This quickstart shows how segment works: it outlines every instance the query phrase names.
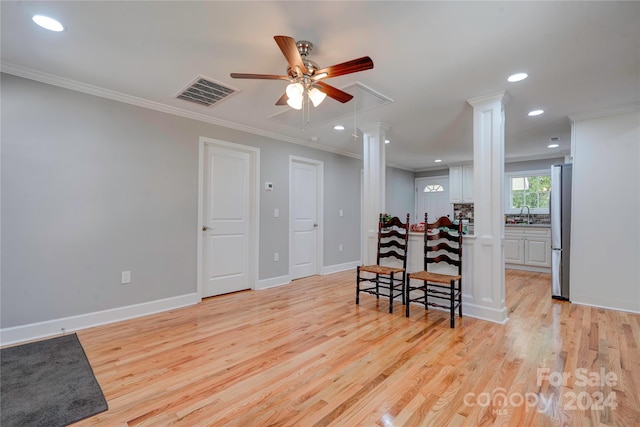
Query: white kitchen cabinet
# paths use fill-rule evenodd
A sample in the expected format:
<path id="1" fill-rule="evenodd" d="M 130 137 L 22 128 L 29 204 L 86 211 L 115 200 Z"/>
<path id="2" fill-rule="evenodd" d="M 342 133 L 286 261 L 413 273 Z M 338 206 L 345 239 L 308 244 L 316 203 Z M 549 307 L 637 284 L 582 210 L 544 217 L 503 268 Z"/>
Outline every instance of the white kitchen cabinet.
<path id="1" fill-rule="evenodd" d="M 451 166 L 449 169 L 450 201 L 452 203 L 473 203 L 473 165 L 460 165 L 458 166 Z"/>
<path id="2" fill-rule="evenodd" d="M 462 203 L 463 196 L 462 191 L 462 166 L 452 166 L 449 168 L 450 202 L 453 203 Z"/>
<path id="3" fill-rule="evenodd" d="M 524 265 L 525 261 L 524 250 L 524 240 L 523 236 L 514 236 L 508 235 L 505 231 L 504 247 L 505 263 L 520 264 Z"/>
<path id="4" fill-rule="evenodd" d="M 524 251 L 525 259 L 525 265 L 530 265 L 534 266 L 547 267 L 551 267 L 551 248 L 550 237 L 546 238 L 542 237 L 530 236 L 525 235 L 525 247 Z"/>
<path id="5" fill-rule="evenodd" d="M 550 228 L 546 227 L 540 227 L 525 226 L 521 227 L 505 227 L 504 249 L 505 257 L 505 263 L 508 267 L 533 270 L 536 271 L 548 271 L 551 266 L 551 245 Z"/>
<path id="6" fill-rule="evenodd" d="M 462 187 L 463 203 L 473 203 L 473 189 L 474 191 L 473 184 L 474 179 L 473 172 L 473 165 L 464 165 L 462 171 Z"/>

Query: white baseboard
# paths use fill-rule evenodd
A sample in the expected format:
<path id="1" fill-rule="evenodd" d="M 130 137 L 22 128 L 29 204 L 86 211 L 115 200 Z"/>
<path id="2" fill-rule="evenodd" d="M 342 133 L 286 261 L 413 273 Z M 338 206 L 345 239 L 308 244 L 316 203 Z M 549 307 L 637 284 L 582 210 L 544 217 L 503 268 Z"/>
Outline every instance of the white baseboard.
<path id="1" fill-rule="evenodd" d="M 497 310 L 490 308 L 483 307 L 468 303 L 463 301 L 462 307 L 463 317 L 468 317 L 490 322 L 495 323 L 504 324 L 508 321 L 508 317 L 506 317 L 506 310 Z M 449 313 L 449 309 L 445 308 L 429 306 L 429 310 L 437 310 Z M 416 308 L 424 310 L 424 304 L 412 301 L 411 306 L 416 306 Z M 455 310 L 456 315 L 456 319 L 458 319 L 458 309 Z M 395 299 L 400 301 L 400 296 Z M 504 318 L 500 317 L 504 315 Z"/>
<path id="2" fill-rule="evenodd" d="M 122 307 L 47 321 L 0 329 L 0 345 L 6 345 L 43 338 L 115 322 L 175 309 L 199 303 L 201 300 L 197 293 L 183 295 Z"/>
<path id="3" fill-rule="evenodd" d="M 255 289 L 260 290 L 271 288 L 284 285 L 291 283 L 291 278 L 288 274 L 284 276 L 281 276 L 267 279 L 259 280 L 257 285 Z M 323 275 L 335 273 L 352 269 L 355 271 L 356 267 L 361 264 L 360 261 L 355 261 L 346 263 L 323 267 L 321 274 Z"/>
<path id="4" fill-rule="evenodd" d="M 605 309 L 610 310 L 625 312 L 637 314 L 640 314 L 640 311 L 632 309 L 626 308 L 622 308 L 618 306 L 614 306 L 617 301 L 604 301 L 612 305 L 608 305 L 596 304 L 584 301 L 580 301 L 580 296 L 576 297 L 578 298 L 571 297 L 571 303 L 586 306 Z"/>
<path id="5" fill-rule="evenodd" d="M 522 265 L 505 263 L 505 268 L 508 269 L 526 271 L 536 272 L 543 273 L 551 273 L 551 268 L 549 267 L 542 267 L 536 266 Z"/>
<path id="6" fill-rule="evenodd" d="M 323 267 L 322 272 L 323 275 L 330 274 L 353 269 L 355 271 L 356 267 L 362 263 L 359 261 L 354 261 L 346 263 L 327 266 Z"/>
<path id="7" fill-rule="evenodd" d="M 261 290 L 288 284 L 291 282 L 290 275 L 285 275 L 287 276 L 282 276 L 261 280 L 258 281 L 257 285 L 256 290 Z"/>
<path id="8" fill-rule="evenodd" d="M 500 324 L 505 324 L 508 320 L 508 311 L 506 307 L 499 309 L 483 306 L 463 301 L 462 308 L 464 317 L 465 316 Z"/>

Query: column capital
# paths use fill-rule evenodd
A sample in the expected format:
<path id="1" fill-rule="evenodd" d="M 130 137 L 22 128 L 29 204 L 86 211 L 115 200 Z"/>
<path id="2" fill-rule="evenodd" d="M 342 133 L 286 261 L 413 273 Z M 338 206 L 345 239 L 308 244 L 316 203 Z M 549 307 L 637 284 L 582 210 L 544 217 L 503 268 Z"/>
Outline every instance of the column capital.
<path id="1" fill-rule="evenodd" d="M 474 108 L 488 104 L 497 102 L 501 102 L 503 106 L 508 103 L 510 99 L 506 91 L 502 91 L 497 93 L 469 99 L 466 101 Z"/>
<path id="2" fill-rule="evenodd" d="M 391 128 L 388 124 L 381 122 L 374 123 L 369 123 L 359 126 L 360 130 L 365 134 L 373 134 L 386 133 Z"/>

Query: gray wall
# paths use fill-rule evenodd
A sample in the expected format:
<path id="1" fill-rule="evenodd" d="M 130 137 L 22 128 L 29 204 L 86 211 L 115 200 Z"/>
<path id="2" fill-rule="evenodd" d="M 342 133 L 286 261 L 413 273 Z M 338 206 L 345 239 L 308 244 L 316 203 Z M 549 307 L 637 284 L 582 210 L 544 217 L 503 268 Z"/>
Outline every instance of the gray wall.
<path id="1" fill-rule="evenodd" d="M 88 313 L 196 292 L 198 153 L 199 136 L 203 136 L 261 148 L 261 182 L 274 181 L 274 192 L 261 191 L 259 279 L 288 275 L 288 172 L 289 154 L 324 161 L 325 189 L 324 265 L 328 266 L 359 260 L 359 234 L 350 231 L 360 229 L 360 160 L 355 159 L 138 107 L 8 75 L 2 74 L 1 254 L 2 259 L 0 327 L 4 328 Z M 119 273 L 124 270 L 132 270 L 132 284 L 121 286 Z M 280 251 L 281 262 L 273 262 L 274 251 Z M 272 210 L 280 208 L 281 216 L 274 219 Z M 337 244 L 342 242 L 344 251 L 338 253 Z M 343 209 L 344 217 L 337 217 L 337 209 Z"/>
<path id="2" fill-rule="evenodd" d="M 360 260 L 359 232 L 350 230 L 360 230 L 360 171 L 362 167 L 361 160 L 293 144 L 248 134 L 242 140 L 226 140 L 261 147 L 261 184 L 266 181 L 273 182 L 274 190 L 268 192 L 261 189 L 260 200 L 260 236 L 259 279 L 287 276 L 289 251 L 288 244 L 289 222 L 289 156 L 292 155 L 324 162 L 324 221 L 323 234 L 324 243 L 323 262 L 325 267 Z M 273 262 L 273 252 L 279 252 L 280 262 Z M 280 214 L 277 219 L 273 215 L 275 207 L 279 209 Z M 343 244 L 343 252 L 338 251 L 338 244 Z M 339 209 L 343 209 L 343 217 L 338 216 Z"/>
<path id="3" fill-rule="evenodd" d="M 570 276 L 570 299 L 575 303 L 625 310 L 640 313 L 640 213 L 640 111 L 636 111 L 581 120 L 574 122 L 574 141 L 572 189 Z"/>
<path id="4" fill-rule="evenodd" d="M 329 234 L 325 232 L 324 249 L 324 265 L 335 265 L 350 261 L 358 261 L 362 258 L 360 253 L 361 217 L 361 174 L 362 164 L 361 160 L 333 154 L 325 153 L 327 160 L 324 167 L 325 183 L 324 226 L 326 230 L 332 230 Z M 339 253 L 338 248 L 341 243 L 344 251 Z M 339 216 L 339 210 L 343 210 L 343 217 Z M 329 198 L 328 191 L 332 193 Z"/>
<path id="5" fill-rule="evenodd" d="M 425 171 L 416 172 L 415 176 L 416 178 L 427 177 L 431 177 L 448 176 L 449 174 L 449 168 L 444 168 L 446 169 L 442 169 Z"/>
<path id="6" fill-rule="evenodd" d="M 401 218 L 406 218 L 407 213 L 412 215 L 415 210 L 415 173 L 410 171 L 391 167 L 386 167 L 385 200 L 386 213 Z"/>

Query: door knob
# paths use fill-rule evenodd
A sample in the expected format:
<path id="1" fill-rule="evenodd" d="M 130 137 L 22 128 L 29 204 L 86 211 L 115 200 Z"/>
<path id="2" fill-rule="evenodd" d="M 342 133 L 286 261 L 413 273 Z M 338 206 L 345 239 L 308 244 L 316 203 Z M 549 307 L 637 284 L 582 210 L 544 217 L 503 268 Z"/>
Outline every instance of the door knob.
<path id="1" fill-rule="evenodd" d="M 210 228 L 206 226 L 202 226 L 202 231 L 206 231 L 210 229 Z"/>
<path id="2" fill-rule="evenodd" d="M 315 223 L 313 225 L 314 228 L 318 227 L 318 225 L 319 224 Z"/>

